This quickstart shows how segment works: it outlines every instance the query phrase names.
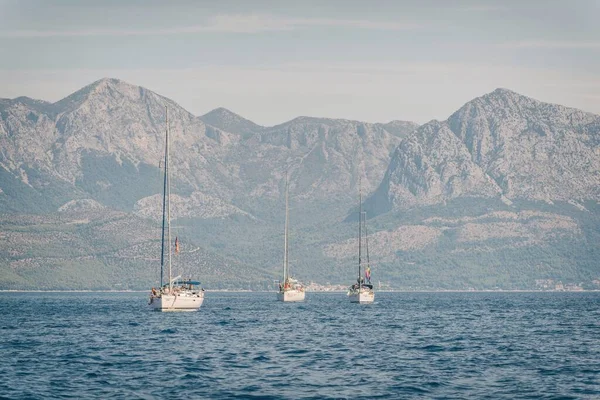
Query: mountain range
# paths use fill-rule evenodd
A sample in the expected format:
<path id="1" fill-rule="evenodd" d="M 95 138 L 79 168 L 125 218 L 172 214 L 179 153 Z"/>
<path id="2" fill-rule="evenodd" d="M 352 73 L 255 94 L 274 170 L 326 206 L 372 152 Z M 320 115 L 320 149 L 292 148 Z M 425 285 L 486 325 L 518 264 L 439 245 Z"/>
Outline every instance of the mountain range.
<path id="1" fill-rule="evenodd" d="M 600 177 L 600 116 L 557 105 L 541 102 L 502 88 L 468 102 L 445 121 L 431 121 L 423 125 L 402 121 L 376 123 L 302 116 L 273 127 L 260 126 L 222 107 L 201 116 L 194 116 L 173 101 L 144 88 L 113 79 L 102 79 L 53 104 L 28 98 L 0 99 L 0 207 L 3 245 L 0 251 L 0 288 L 116 288 L 148 288 L 156 279 L 160 240 L 161 169 L 167 116 L 171 134 L 174 228 L 184 247 L 177 264 L 183 272 L 200 276 L 210 288 L 270 288 L 280 269 L 283 228 L 283 193 L 286 174 L 291 181 L 291 269 L 304 281 L 341 284 L 353 282 L 356 263 L 356 215 L 360 185 L 369 219 L 370 244 L 375 278 L 385 286 L 410 289 L 462 288 L 534 288 L 539 282 L 551 280 L 585 285 L 600 277 L 599 227 Z"/>

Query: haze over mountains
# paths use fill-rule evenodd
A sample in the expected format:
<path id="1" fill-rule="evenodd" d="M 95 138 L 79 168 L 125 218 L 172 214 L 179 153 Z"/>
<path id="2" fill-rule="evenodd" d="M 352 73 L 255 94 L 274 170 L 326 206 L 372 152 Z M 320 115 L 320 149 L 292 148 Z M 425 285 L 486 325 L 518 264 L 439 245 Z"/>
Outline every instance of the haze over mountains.
<path id="1" fill-rule="evenodd" d="M 0 288 L 111 288 L 117 279 L 121 288 L 146 288 L 156 280 L 160 245 L 158 223 L 162 188 L 160 163 L 164 152 L 165 106 L 169 109 L 174 182 L 173 211 L 177 233 L 185 244 L 179 264 L 183 272 L 199 276 L 210 287 L 267 288 L 279 271 L 281 265 L 283 185 L 286 173 L 291 178 L 292 268 L 302 280 L 346 284 L 355 279 L 355 226 L 359 179 L 369 216 L 370 243 L 376 281 L 396 288 L 533 288 L 540 279 L 587 285 L 599 277 L 600 126 L 600 116 L 569 108 L 545 103 L 502 89 L 472 100 L 445 121 L 432 121 L 422 126 L 402 121 L 377 124 L 303 116 L 273 127 L 262 127 L 222 107 L 197 117 L 155 92 L 114 79 L 101 79 L 54 104 L 26 98 L 0 99 L 0 205 L 3 247 L 0 251 Z"/>

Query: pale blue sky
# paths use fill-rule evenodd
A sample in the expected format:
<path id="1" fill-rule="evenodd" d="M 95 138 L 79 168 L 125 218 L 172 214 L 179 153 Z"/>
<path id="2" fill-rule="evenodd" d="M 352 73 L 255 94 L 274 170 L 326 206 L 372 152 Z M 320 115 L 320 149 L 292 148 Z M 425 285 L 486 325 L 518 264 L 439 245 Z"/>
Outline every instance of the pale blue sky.
<path id="1" fill-rule="evenodd" d="M 115 77 L 150 89 L 171 98 L 198 116 L 222 105 L 260 124 L 273 125 L 300 115 L 353 119 L 384 123 L 395 118 L 422 123 L 434 118 L 443 119 L 473 97 L 504 87 L 543 100 L 600 113 L 600 1 L 331 1 L 11 1 L 0 0 L 0 97 L 28 96 L 53 102 L 102 77 Z"/>

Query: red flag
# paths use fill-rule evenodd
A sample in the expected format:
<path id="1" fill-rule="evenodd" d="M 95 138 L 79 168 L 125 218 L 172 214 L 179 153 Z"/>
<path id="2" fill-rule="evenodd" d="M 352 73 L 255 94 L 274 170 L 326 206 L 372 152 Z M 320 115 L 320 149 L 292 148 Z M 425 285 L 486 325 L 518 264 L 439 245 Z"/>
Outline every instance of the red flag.
<path id="1" fill-rule="evenodd" d="M 175 253 L 179 253 L 180 250 L 179 247 L 178 237 L 176 237 L 175 242 Z"/>

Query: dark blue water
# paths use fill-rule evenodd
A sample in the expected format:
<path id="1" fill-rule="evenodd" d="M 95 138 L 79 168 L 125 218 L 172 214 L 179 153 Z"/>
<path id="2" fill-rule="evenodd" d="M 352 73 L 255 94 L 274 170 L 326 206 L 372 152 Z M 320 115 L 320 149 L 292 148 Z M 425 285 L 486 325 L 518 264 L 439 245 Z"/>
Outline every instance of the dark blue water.
<path id="1" fill-rule="evenodd" d="M 376 305 L 350 304 L 344 294 L 308 293 L 304 304 L 285 304 L 275 301 L 275 293 L 209 293 L 199 313 L 159 313 L 146 310 L 146 293 L 0 293 L 0 398 L 171 398 L 355 398 L 490 398 L 600 398 L 600 293 L 377 293 Z"/>

